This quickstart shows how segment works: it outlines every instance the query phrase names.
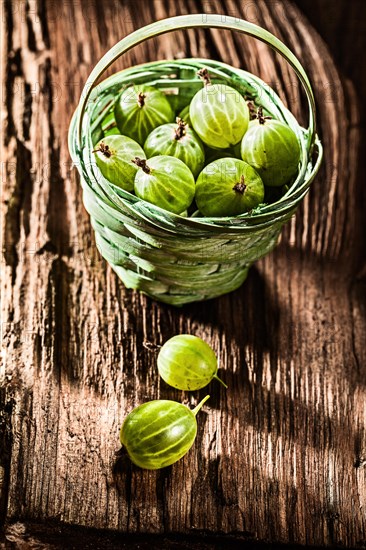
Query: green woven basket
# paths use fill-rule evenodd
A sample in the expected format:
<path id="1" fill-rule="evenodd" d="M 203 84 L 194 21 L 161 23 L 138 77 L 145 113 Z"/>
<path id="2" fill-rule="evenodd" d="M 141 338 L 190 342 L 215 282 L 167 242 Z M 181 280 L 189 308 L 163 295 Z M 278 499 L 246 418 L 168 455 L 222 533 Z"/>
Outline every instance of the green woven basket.
<path id="1" fill-rule="evenodd" d="M 72 158 L 81 175 L 84 204 L 90 215 L 96 238 L 97 247 L 127 287 L 139 290 L 157 300 L 176 305 L 212 298 L 232 291 L 240 286 L 246 278 L 250 265 L 273 249 L 276 244 L 282 227 L 291 217 L 306 193 L 320 166 L 323 150 L 315 132 L 315 103 L 310 83 L 300 63 L 287 47 L 267 31 L 249 22 L 230 17 L 210 14 L 196 14 L 175 17 L 159 21 L 138 30 L 127 36 L 117 44 L 98 62 L 85 85 L 78 107 L 71 122 L 69 133 L 69 146 Z M 301 161 L 297 178 L 283 197 L 275 203 L 260 206 L 253 211 L 239 216 L 222 218 L 188 217 L 172 214 L 112 185 L 103 178 L 95 163 L 92 146 L 102 137 L 101 122 L 113 108 L 114 101 L 123 86 L 141 83 L 148 83 L 161 89 L 166 93 L 177 111 L 186 106 L 195 93 L 202 85 L 197 76 L 197 69 L 208 66 L 213 81 L 227 83 L 260 105 L 274 117 L 284 121 L 295 131 L 301 144 Z M 170 31 L 195 27 L 222 28 L 253 36 L 266 43 L 283 56 L 295 70 L 304 88 L 309 104 L 310 117 L 308 129 L 302 128 L 270 87 L 254 75 L 220 62 L 204 59 L 186 59 L 148 63 L 121 71 L 96 85 L 102 74 L 118 57 L 145 40 Z"/>

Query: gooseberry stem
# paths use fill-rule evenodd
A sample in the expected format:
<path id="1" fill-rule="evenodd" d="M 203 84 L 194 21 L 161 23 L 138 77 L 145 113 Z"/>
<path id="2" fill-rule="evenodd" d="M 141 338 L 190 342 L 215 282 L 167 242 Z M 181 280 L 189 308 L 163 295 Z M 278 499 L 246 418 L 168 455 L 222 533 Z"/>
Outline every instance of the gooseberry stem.
<path id="1" fill-rule="evenodd" d="M 96 149 L 92 151 L 93 153 L 100 152 L 106 157 L 109 158 L 112 156 L 112 152 L 109 147 L 110 146 L 106 145 L 102 142 L 99 144 L 99 148 Z"/>
<path id="2" fill-rule="evenodd" d="M 205 86 L 207 86 L 211 84 L 211 81 L 209 73 L 207 68 L 203 68 L 197 71 L 197 75 L 203 80 Z"/>
<path id="3" fill-rule="evenodd" d="M 202 399 L 202 401 L 192 410 L 192 414 L 193 413 L 195 417 L 200 410 L 204 404 L 210 397 L 208 394 L 206 397 Z"/>
<path id="4" fill-rule="evenodd" d="M 252 120 L 257 118 L 257 112 L 254 103 L 250 100 L 246 102 L 249 110 L 250 118 Z"/>
<path id="5" fill-rule="evenodd" d="M 141 108 L 145 105 L 145 101 L 146 95 L 144 93 L 140 92 L 139 91 L 137 98 L 137 102 L 140 108 L 141 106 Z"/>
<path id="6" fill-rule="evenodd" d="M 176 118 L 176 122 L 178 125 L 175 131 L 174 139 L 178 141 L 179 140 L 186 135 L 186 124 L 183 119 L 182 119 L 178 117 Z"/>
<path id="7" fill-rule="evenodd" d="M 247 186 L 245 184 L 244 175 L 241 175 L 240 182 L 236 183 L 233 188 L 233 190 L 242 194 L 244 194 L 245 191 Z"/>
<path id="8" fill-rule="evenodd" d="M 269 120 L 273 117 L 269 116 L 265 116 L 263 115 L 263 111 L 262 107 L 258 107 L 256 118 L 258 119 L 260 125 L 261 124 L 265 124 L 266 119 L 267 120 Z"/>
<path id="9" fill-rule="evenodd" d="M 140 168 L 147 174 L 151 174 L 151 170 L 149 166 L 147 166 L 146 160 L 138 157 L 134 157 L 136 158 L 131 161 L 138 166 Z"/>
<path id="10" fill-rule="evenodd" d="M 222 379 L 220 379 L 216 373 L 213 377 L 214 378 L 217 380 L 227 389 L 228 387 L 226 383 L 224 383 Z"/>

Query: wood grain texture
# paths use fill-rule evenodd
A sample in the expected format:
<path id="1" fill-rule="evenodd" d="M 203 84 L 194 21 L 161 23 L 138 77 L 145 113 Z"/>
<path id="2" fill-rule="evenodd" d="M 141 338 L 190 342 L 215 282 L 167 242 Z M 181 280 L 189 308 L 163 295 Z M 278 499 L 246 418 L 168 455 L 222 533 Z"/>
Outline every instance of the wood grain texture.
<path id="1" fill-rule="evenodd" d="M 14 534 L 13 522 L 50 521 L 134 533 L 192 533 L 204 531 L 238 535 L 242 540 L 366 547 L 366 293 L 362 191 L 363 180 L 359 176 L 360 135 L 358 105 L 352 81 L 342 80 L 325 45 L 294 5 L 288 2 L 161 0 L 146 2 L 54 1 L 3 2 L 2 67 L 4 73 L 2 187 L 2 337 L 4 366 L 0 399 L 0 512 L 9 542 Z M 127 291 L 96 251 L 92 230 L 83 205 L 78 176 L 71 163 L 67 147 L 68 124 L 90 70 L 106 50 L 131 30 L 165 16 L 204 11 L 237 15 L 259 23 L 282 39 L 302 61 L 314 86 L 326 159 L 313 187 L 273 253 L 255 265 L 242 289 L 222 298 L 177 309 L 154 302 L 135 292 Z M 184 393 L 172 390 L 158 379 L 155 351 L 145 343 L 160 344 L 177 332 L 200 335 L 213 346 L 220 360 L 220 374 L 230 388 L 226 391 L 213 382 L 210 401 L 198 417 L 198 439 L 189 454 L 175 466 L 156 472 L 138 470 L 118 454 L 118 429 L 125 415 L 137 404 L 161 397 L 194 405 L 207 391 Z M 148 60 L 178 56 L 214 57 L 256 73 L 276 89 L 299 119 L 306 123 L 306 111 L 298 84 L 290 69 L 262 43 L 220 31 L 188 31 L 156 39 L 131 51 L 113 70 Z"/>

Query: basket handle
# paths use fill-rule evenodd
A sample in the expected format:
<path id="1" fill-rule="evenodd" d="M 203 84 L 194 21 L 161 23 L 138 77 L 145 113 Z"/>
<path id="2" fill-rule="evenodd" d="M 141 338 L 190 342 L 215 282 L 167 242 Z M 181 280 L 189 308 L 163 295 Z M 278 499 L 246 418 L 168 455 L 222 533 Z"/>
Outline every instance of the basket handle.
<path id="1" fill-rule="evenodd" d="M 173 31 L 192 28 L 217 28 L 236 31 L 240 33 L 254 37 L 265 43 L 282 56 L 294 70 L 301 82 L 307 97 L 309 108 L 309 119 L 308 136 L 309 150 L 311 151 L 315 137 L 316 127 L 316 110 L 314 97 L 310 82 L 302 65 L 288 47 L 268 31 L 250 22 L 232 17 L 215 14 L 189 14 L 163 19 L 141 28 L 128 35 L 112 47 L 100 60 L 91 72 L 82 92 L 78 108 L 77 123 L 77 136 L 79 148 L 82 148 L 82 123 L 87 103 L 91 93 L 96 83 L 109 66 L 115 62 L 118 58 L 135 46 L 148 39 Z"/>

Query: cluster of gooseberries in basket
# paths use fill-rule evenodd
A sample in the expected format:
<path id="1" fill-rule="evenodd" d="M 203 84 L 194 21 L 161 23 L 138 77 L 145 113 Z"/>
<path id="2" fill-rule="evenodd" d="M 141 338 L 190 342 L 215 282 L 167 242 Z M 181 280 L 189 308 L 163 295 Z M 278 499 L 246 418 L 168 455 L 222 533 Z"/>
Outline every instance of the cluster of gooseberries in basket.
<path id="1" fill-rule="evenodd" d="M 280 198 L 296 175 L 300 159 L 300 145 L 295 132 L 285 123 L 268 116 L 260 106 L 257 111 L 237 90 L 225 84 L 212 82 L 207 69 L 203 68 L 197 74 L 202 80 L 202 88 L 196 92 L 191 101 L 180 113 L 174 113 L 167 95 L 157 88 L 147 85 L 136 85 L 125 88 L 116 100 L 113 115 L 115 126 L 104 131 L 104 136 L 94 148 L 96 162 L 103 176 L 112 184 L 174 214 L 214 217 L 236 216 L 251 211 L 260 205 Z"/>

